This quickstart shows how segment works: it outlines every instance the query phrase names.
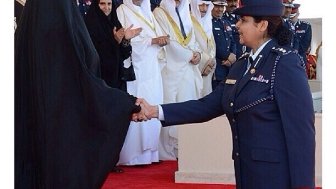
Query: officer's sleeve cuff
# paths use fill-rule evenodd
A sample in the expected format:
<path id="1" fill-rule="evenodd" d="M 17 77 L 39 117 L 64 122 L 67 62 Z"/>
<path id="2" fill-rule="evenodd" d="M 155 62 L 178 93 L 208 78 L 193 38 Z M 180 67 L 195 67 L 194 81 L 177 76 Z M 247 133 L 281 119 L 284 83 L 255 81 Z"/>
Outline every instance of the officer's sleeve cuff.
<path id="1" fill-rule="evenodd" d="M 165 120 L 164 117 L 164 113 L 161 105 L 158 105 L 159 116 L 158 114 L 158 116 L 159 120 L 164 121 Z"/>

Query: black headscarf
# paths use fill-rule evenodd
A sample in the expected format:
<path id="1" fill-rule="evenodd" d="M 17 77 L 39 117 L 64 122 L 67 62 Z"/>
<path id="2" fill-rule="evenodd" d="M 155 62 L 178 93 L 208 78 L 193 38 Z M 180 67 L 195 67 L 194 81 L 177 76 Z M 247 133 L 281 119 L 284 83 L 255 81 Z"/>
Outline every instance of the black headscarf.
<path id="1" fill-rule="evenodd" d="M 116 6 L 112 6 L 112 10 L 110 15 L 106 16 L 103 11 L 99 7 L 99 0 L 93 0 L 89 11 L 85 18 L 85 23 L 95 47 L 100 57 L 101 61 L 101 76 L 106 82 L 109 86 L 121 89 L 126 90 L 126 82 L 121 80 L 122 76 L 123 61 L 131 55 L 131 51 L 132 49 L 130 45 L 126 46 L 119 44 L 116 40 L 113 35 L 113 31 L 114 27 L 119 30 L 122 27 L 117 17 L 116 10 Z"/>
<path id="2" fill-rule="evenodd" d="M 139 109 L 134 105 L 136 98 L 122 91 L 108 87 L 103 80 L 99 79 L 99 57 L 94 47 L 76 4 L 74 0 L 27 0 L 21 19 L 15 34 L 15 189 L 97 189 L 101 187 L 108 173 L 117 162 L 129 126 L 131 113 Z"/>
<path id="3" fill-rule="evenodd" d="M 114 37 L 112 35 L 112 31 L 113 27 L 117 27 L 118 29 L 122 27 L 119 21 L 118 20 L 116 12 L 116 6 L 114 6 L 114 2 L 112 8 L 110 15 L 106 16 L 104 12 L 100 9 L 99 5 L 99 1 L 101 0 L 92 0 L 91 2 L 90 9 L 85 20 L 86 24 L 95 24 L 95 26 L 101 26 L 98 28 L 102 28 L 103 29 L 105 34 L 104 37 L 107 38 L 106 36 L 110 37 Z M 90 30 L 89 33 L 91 34 Z M 101 36 L 96 36 L 99 37 Z"/>

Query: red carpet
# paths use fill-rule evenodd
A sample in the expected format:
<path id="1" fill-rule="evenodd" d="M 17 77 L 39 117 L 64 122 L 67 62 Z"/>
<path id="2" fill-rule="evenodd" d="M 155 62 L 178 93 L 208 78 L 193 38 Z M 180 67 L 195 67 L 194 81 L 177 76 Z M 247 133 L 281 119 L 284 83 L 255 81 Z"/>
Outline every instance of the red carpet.
<path id="1" fill-rule="evenodd" d="M 126 172 L 122 173 L 110 173 L 103 186 L 102 189 L 169 189 L 171 188 L 178 189 L 235 189 L 235 185 L 210 184 L 186 184 L 174 183 L 174 175 L 177 170 L 177 161 L 163 161 L 163 162 L 150 165 L 140 166 L 124 166 L 120 167 Z M 321 189 L 320 187 L 316 189 Z"/>
<path id="2" fill-rule="evenodd" d="M 211 184 L 182 184 L 174 182 L 174 175 L 177 170 L 177 161 L 165 161 L 149 165 L 141 166 L 121 166 L 125 173 L 110 173 L 103 186 L 102 189 L 168 189 L 172 188 L 177 189 L 186 189 L 190 188 L 195 189 L 235 189 L 235 186 L 231 185 Z"/>

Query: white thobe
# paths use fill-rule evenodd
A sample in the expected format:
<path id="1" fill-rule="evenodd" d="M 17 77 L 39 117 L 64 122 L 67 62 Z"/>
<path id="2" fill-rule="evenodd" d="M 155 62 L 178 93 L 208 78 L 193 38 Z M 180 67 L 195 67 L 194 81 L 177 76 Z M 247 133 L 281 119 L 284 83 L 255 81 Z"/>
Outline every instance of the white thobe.
<path id="1" fill-rule="evenodd" d="M 191 35 L 189 43 L 182 44 L 175 32 L 176 32 L 176 28 L 170 22 L 166 14 L 162 8 L 156 8 L 153 13 L 162 30 L 165 34 L 169 34 L 170 38 L 170 45 L 165 46 L 166 58 L 166 65 L 162 70 L 162 74 L 164 93 L 164 103 L 169 103 L 180 102 L 200 98 L 200 95 L 202 87 L 202 77 L 197 65 L 190 64 L 194 51 L 200 51 L 196 42 L 194 32 L 192 29 L 187 35 Z M 170 127 L 162 128 L 160 136 L 159 149 L 160 160 L 172 160 L 177 158 L 177 129 L 175 125 Z"/>
<path id="2" fill-rule="evenodd" d="M 210 60 L 211 61 L 215 61 L 215 57 L 216 49 L 215 41 L 213 35 L 209 37 L 205 32 L 202 27 L 202 24 L 197 21 L 195 17 L 192 17 L 193 24 L 195 31 L 195 37 L 202 52 L 201 57 L 200 63 L 199 64 L 199 68 L 201 72 L 208 66 Z M 201 97 L 203 97 L 207 95 L 212 92 L 212 77 L 214 73 L 216 64 L 215 65 L 210 73 L 206 76 L 202 76 L 203 80 L 203 87 L 201 93 Z"/>
<path id="3" fill-rule="evenodd" d="M 161 33 L 159 30 L 160 28 L 153 15 L 149 14 L 150 18 L 145 17 L 140 8 L 136 12 L 128 8 L 126 5 L 123 4 L 118 7 L 117 12 L 118 18 L 124 28 L 128 28 L 132 23 L 135 28 L 142 27 L 141 34 L 131 40 L 132 52 L 131 57 L 136 77 L 136 81 L 127 82 L 127 92 L 137 97 L 146 99 L 151 104 L 163 104 L 163 92 L 161 70 L 158 59 L 158 54 L 161 47 L 151 44 L 152 38 L 156 38 Z M 158 144 L 161 127 L 160 121 L 156 119 L 153 119 L 145 122 L 131 122 L 124 144 L 120 154 L 119 165 L 127 165 L 148 164 L 159 161 L 158 148 Z M 130 59 L 123 61 L 127 68 L 130 63 Z"/>

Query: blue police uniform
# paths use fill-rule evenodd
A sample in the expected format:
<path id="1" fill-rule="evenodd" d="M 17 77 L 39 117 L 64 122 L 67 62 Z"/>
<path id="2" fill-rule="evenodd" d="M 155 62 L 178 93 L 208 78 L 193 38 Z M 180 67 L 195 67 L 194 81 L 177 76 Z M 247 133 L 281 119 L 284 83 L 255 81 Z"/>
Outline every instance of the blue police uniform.
<path id="1" fill-rule="evenodd" d="M 303 21 L 299 20 L 294 24 L 296 37 L 298 38 L 299 42 L 298 52 L 302 57 L 305 63 L 306 65 L 307 63 L 306 52 L 307 52 L 311 44 L 312 36 L 312 31 L 310 23 Z"/>
<path id="2" fill-rule="evenodd" d="M 239 21 L 240 17 L 241 16 L 237 15 L 227 12 L 225 12 L 222 18 L 227 21 L 231 24 L 233 38 L 235 42 L 236 46 L 236 56 L 239 57 L 244 53 L 250 50 L 250 49 L 245 46 L 246 45 L 241 45 L 239 41 L 240 41 L 238 29 L 236 27 L 236 23 Z"/>
<path id="3" fill-rule="evenodd" d="M 315 188 L 315 136 L 313 103 L 306 73 L 302 66 L 302 60 L 295 50 L 289 47 L 278 46 L 277 39 L 271 38 L 265 45 L 254 60 L 250 60 L 249 54 L 244 55 L 233 64 L 225 80 L 210 94 L 198 100 L 193 100 L 181 103 L 162 105 L 165 119 L 162 126 L 190 123 L 195 123 L 207 121 L 225 113 L 231 126 L 233 145 L 232 157 L 234 161 L 236 184 L 238 189 L 266 189 Z M 283 11 L 282 0 L 244 0 L 241 7 L 234 10 L 233 14 L 259 16 L 281 16 Z"/>
<path id="4" fill-rule="evenodd" d="M 297 36 L 296 35 L 294 24 L 289 19 L 285 18 L 283 18 L 283 25 L 292 33 L 291 44 L 289 46 L 295 50 L 299 51 L 299 40 Z"/>
<path id="5" fill-rule="evenodd" d="M 213 84 L 213 89 L 215 89 L 219 83 L 221 81 L 226 78 L 227 75 L 229 71 L 230 67 L 221 64 L 223 60 L 227 60 L 230 54 L 231 53 L 236 54 L 236 45 L 233 38 L 231 24 L 227 21 L 221 18 L 217 18 L 213 17 L 212 21 L 213 27 L 213 33 L 216 45 L 216 68 L 214 74 L 214 76 L 212 86 Z"/>
<path id="6" fill-rule="evenodd" d="M 301 187 L 314 189 L 315 145 L 314 114 L 311 94 L 304 69 L 300 66 L 300 56 L 289 48 L 280 47 L 273 38 L 267 44 L 252 63 L 251 67 L 247 71 L 247 63 L 249 55 L 243 56 L 233 65 L 226 79 L 210 94 L 199 100 L 188 101 L 183 103 L 162 105 L 165 119 L 163 126 L 207 121 L 225 113 L 230 123 L 232 132 L 233 146 L 232 157 L 234 161 L 236 184 L 238 189 L 285 189 Z"/>

